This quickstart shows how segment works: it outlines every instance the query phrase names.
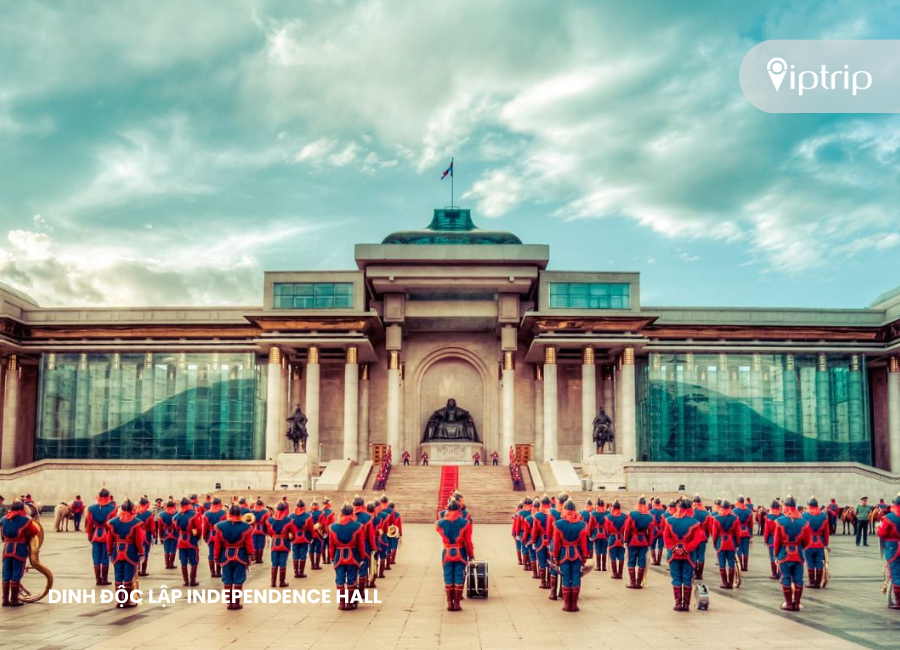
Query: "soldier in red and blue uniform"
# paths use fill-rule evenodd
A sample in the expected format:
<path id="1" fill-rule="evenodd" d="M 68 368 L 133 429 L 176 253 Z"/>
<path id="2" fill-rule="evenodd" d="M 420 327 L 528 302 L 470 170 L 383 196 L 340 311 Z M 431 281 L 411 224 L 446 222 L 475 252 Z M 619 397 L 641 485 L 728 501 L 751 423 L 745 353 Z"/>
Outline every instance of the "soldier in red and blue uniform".
<path id="1" fill-rule="evenodd" d="M 637 503 L 637 509 L 628 513 L 623 533 L 623 539 L 628 548 L 628 561 L 629 583 L 626 588 L 635 589 L 641 589 L 647 566 L 647 554 L 654 531 L 655 519 L 649 512 L 649 507 L 645 497 L 641 496 Z"/>
<path id="2" fill-rule="evenodd" d="M 166 503 L 165 510 L 157 518 L 157 537 L 162 540 L 165 564 L 165 569 L 175 569 L 175 559 L 177 551 L 178 534 L 175 529 L 174 517 L 177 513 L 177 508 L 174 500 L 170 500 Z"/>
<path id="3" fill-rule="evenodd" d="M 551 500 L 545 495 L 541 498 L 539 511 L 532 515 L 531 537 L 530 542 L 534 547 L 541 581 L 540 589 L 551 589 L 551 597 L 555 597 L 556 577 L 550 575 L 548 562 L 552 532 L 552 525 L 554 520 L 550 511 L 551 507 Z"/>
<path id="4" fill-rule="evenodd" d="M 172 519 L 175 532 L 178 537 L 177 546 L 184 586 L 195 586 L 199 584 L 196 579 L 199 560 L 199 543 L 202 526 L 202 519 L 188 497 L 181 500 L 181 510 Z"/>
<path id="5" fill-rule="evenodd" d="M 832 498 L 826 509 L 829 520 L 829 529 L 830 535 L 835 535 L 837 524 L 840 514 L 840 508 L 836 502 L 836 500 Z"/>
<path id="6" fill-rule="evenodd" d="M 150 508 L 150 500 L 144 495 L 139 501 L 137 512 L 134 516 L 142 522 L 144 531 L 143 529 L 144 546 L 142 550 L 142 562 L 138 576 L 145 577 L 149 575 L 147 570 L 149 557 L 152 544 L 152 532 L 155 526 L 155 519 L 153 513 Z"/>
<path id="7" fill-rule="evenodd" d="M 72 503 L 70 507 L 73 517 L 75 532 L 79 532 L 82 518 L 85 508 L 84 502 L 81 499 L 80 495 L 76 495 L 75 499 Z"/>
<path id="8" fill-rule="evenodd" d="M 389 548 L 389 559 L 388 568 L 396 563 L 396 558 L 400 540 L 403 534 L 402 523 L 402 517 L 396 508 L 395 504 L 392 500 L 387 506 L 391 514 L 391 524 L 397 527 L 397 537 L 387 537 Z"/>
<path id="9" fill-rule="evenodd" d="M 702 505 L 702 500 L 698 493 L 692 499 L 693 517 L 700 523 L 705 539 L 699 543 L 695 552 L 695 579 L 702 580 L 704 571 L 707 546 L 707 540 L 710 534 L 710 526 L 711 522 L 709 518 L 710 512 Z"/>
<path id="10" fill-rule="evenodd" d="M 384 571 L 389 570 L 388 560 L 389 550 L 389 543 L 387 539 L 387 529 L 390 524 L 390 513 L 387 508 L 389 502 L 385 494 L 376 503 L 376 514 L 372 524 L 375 529 L 376 539 L 376 552 L 378 563 L 378 578 L 384 578 Z"/>
<path id="11" fill-rule="evenodd" d="M 246 580 L 248 564 L 253 560 L 252 526 L 242 520 L 241 507 L 237 504 L 232 504 L 228 512 L 227 518 L 215 525 L 213 536 L 215 555 L 222 569 L 222 576 L 224 591 L 224 600 L 227 604 L 227 609 L 242 609 L 241 597 L 242 587 Z"/>
<path id="12" fill-rule="evenodd" d="M 135 576 L 142 563 L 144 551 L 147 547 L 146 540 L 146 522 L 141 520 L 134 511 L 134 505 L 127 497 L 121 505 L 118 515 L 109 522 L 110 533 L 108 539 L 108 552 L 114 567 L 115 590 L 123 589 L 127 595 L 123 602 L 116 602 L 119 608 L 133 607 L 138 604 L 132 601 L 131 595 L 135 589 Z"/>
<path id="13" fill-rule="evenodd" d="M 719 588 L 726 589 L 734 589 L 736 549 L 739 545 L 739 521 L 732 511 L 732 505 L 727 499 L 720 503 L 718 513 L 709 517 L 709 531 L 717 556 L 720 574 L 722 582 Z"/>
<path id="14" fill-rule="evenodd" d="M 784 514 L 775 521 L 774 551 L 780 568 L 782 585 L 785 601 L 780 608 L 785 611 L 799 611 L 804 582 L 804 552 L 811 542 L 811 533 L 809 523 L 798 512 L 795 498 L 789 494 L 784 500 Z"/>
<path id="15" fill-rule="evenodd" d="M 771 574 L 769 578 L 775 580 L 780 580 L 780 578 L 777 561 L 774 551 L 775 521 L 782 516 L 781 508 L 781 504 L 777 499 L 772 502 L 769 512 L 765 515 L 763 530 L 763 538 L 768 550 L 770 562 Z"/>
<path id="16" fill-rule="evenodd" d="M 474 560 L 474 549 L 472 539 L 472 525 L 461 513 L 461 507 L 458 501 L 451 499 L 442 517 L 436 524 L 436 530 L 441 537 L 443 546 L 442 557 L 442 562 L 448 611 L 461 611 L 462 592 L 464 587 L 466 567 L 469 561 Z M 549 510 L 549 498 L 547 504 Z"/>
<path id="17" fill-rule="evenodd" d="M 265 521 L 269 516 L 269 512 L 261 499 L 258 499 L 250 511 L 254 518 L 253 539 L 255 563 L 262 564 L 266 541 L 266 526 Z"/>
<path id="18" fill-rule="evenodd" d="M 292 516 L 288 515 L 288 503 L 282 502 L 277 505 L 274 516 L 265 518 L 265 525 L 267 534 L 271 539 L 271 566 L 270 585 L 273 589 L 276 585 L 276 578 L 279 578 L 278 586 L 284 588 L 290 586 L 285 580 L 286 576 L 287 558 L 291 551 L 291 541 L 296 538 L 297 533 Z"/>
<path id="19" fill-rule="evenodd" d="M 362 592 L 369 586 L 368 577 L 375 546 L 375 534 L 372 520 L 374 516 L 369 514 L 368 509 L 363 498 L 355 495 L 352 505 L 353 505 L 354 518 L 364 526 L 363 535 L 365 542 L 365 551 L 361 560 L 359 571 L 359 588 Z"/>
<path id="20" fill-rule="evenodd" d="M 566 501 L 563 507 L 563 516 L 555 522 L 553 530 L 553 551 L 555 563 L 559 568 L 561 587 L 564 604 L 563 611 L 572 612 L 580 611 L 577 605 L 581 584 L 581 571 L 585 561 L 588 548 L 589 525 L 577 511 L 574 502 Z"/>
<path id="21" fill-rule="evenodd" d="M 227 514 L 222 505 L 220 497 L 215 497 L 202 516 L 202 536 L 208 547 L 208 561 L 211 577 L 221 577 L 221 567 L 218 563 L 214 548 L 213 535 L 216 525 L 225 519 Z"/>
<path id="22" fill-rule="evenodd" d="M 326 531 L 330 530 L 331 525 L 335 522 L 335 513 L 331 506 L 330 498 L 326 497 L 323 499 L 322 510 L 323 527 Z M 332 553 L 330 547 L 331 540 L 330 535 L 326 535 L 323 539 L 323 550 L 322 548 L 323 562 L 326 564 L 332 564 Z M 384 507 L 387 508 L 387 498 L 383 495 Z M 389 562 L 385 568 L 390 569 Z M 384 559 L 388 559 L 386 551 Z"/>
<path id="23" fill-rule="evenodd" d="M 518 504 L 517 510 L 513 518 L 512 533 L 515 543 L 518 564 L 522 566 L 525 571 L 531 570 L 529 554 L 526 545 L 523 540 L 529 529 L 528 525 L 525 523 L 525 519 L 530 513 L 532 502 L 531 497 L 526 497 L 523 501 Z"/>
<path id="24" fill-rule="evenodd" d="M 663 532 L 672 583 L 675 602 L 674 611 L 689 611 L 689 603 L 694 576 L 694 559 L 697 546 L 706 539 L 700 524 L 693 516 L 692 502 L 685 497 L 678 502 L 675 514 L 666 519 Z"/>
<path id="25" fill-rule="evenodd" d="M 894 603 L 888 606 L 892 609 L 900 609 L 900 493 L 893 500 L 889 513 L 884 516 L 879 527 L 876 532 L 884 548 L 884 554 L 889 572 L 890 580 L 890 588 L 893 589 Z"/>
<path id="26" fill-rule="evenodd" d="M 533 515 L 540 511 L 540 497 L 537 495 L 531 499 L 531 504 L 526 510 L 526 514 L 523 519 L 522 525 L 524 532 L 522 540 L 523 546 L 523 551 L 527 554 L 529 565 L 533 579 L 540 579 L 539 570 L 536 551 L 534 546 L 531 542 L 532 537 Z"/>
<path id="27" fill-rule="evenodd" d="M 661 505 L 661 501 L 658 497 L 653 500 L 653 505 L 649 512 L 654 518 L 654 533 L 651 542 L 650 551 L 652 564 L 658 567 L 661 563 L 664 545 L 662 535 L 662 526 L 666 509 Z"/>
<path id="28" fill-rule="evenodd" d="M 605 521 L 608 515 L 605 503 L 603 499 L 598 498 L 597 503 L 591 514 L 592 522 L 592 527 L 590 533 L 590 541 L 594 545 L 595 561 L 595 568 L 599 571 L 607 571 L 608 536 L 605 527 Z"/>
<path id="29" fill-rule="evenodd" d="M 40 533 L 38 527 L 26 513 L 25 506 L 21 501 L 15 501 L 0 521 L 0 530 L 3 542 L 2 573 L 2 605 L 18 607 L 24 604 L 19 598 L 20 586 L 29 554 L 29 541 Z"/>
<path id="30" fill-rule="evenodd" d="M 101 586 L 112 584 L 108 581 L 109 559 L 108 553 L 109 523 L 110 519 L 115 515 L 116 505 L 112 499 L 109 490 L 104 488 L 99 491 L 97 502 L 88 508 L 85 526 L 88 538 L 92 546 L 92 554 L 96 584 Z"/>
<path id="31" fill-rule="evenodd" d="M 607 535 L 608 552 L 612 566 L 612 579 L 622 579 L 625 559 L 624 530 L 627 520 L 627 515 L 621 511 L 621 504 L 616 500 L 606 518 L 604 524 L 604 528 Z"/>
<path id="32" fill-rule="evenodd" d="M 317 501 L 311 501 L 309 512 L 311 525 L 313 530 L 310 539 L 309 554 L 312 570 L 321 570 L 320 563 L 322 558 L 323 542 L 322 534 L 318 531 L 323 531 L 327 536 L 327 529 L 322 518 L 322 512 Z"/>
<path id="33" fill-rule="evenodd" d="M 305 569 L 310 547 L 316 536 L 312 512 L 306 510 L 305 503 L 301 498 L 297 500 L 294 511 L 290 516 L 294 530 L 294 537 L 291 546 L 294 577 L 301 579 L 306 578 Z M 318 568 L 316 565 L 311 568 Z"/>
<path id="34" fill-rule="evenodd" d="M 737 554 L 738 560 L 741 564 L 741 570 L 746 573 L 749 569 L 749 555 L 750 541 L 753 535 L 753 515 L 751 510 L 746 506 L 744 496 L 739 496 L 733 512 L 739 521 L 740 531 L 740 543 Z"/>
<path id="35" fill-rule="evenodd" d="M 808 510 L 801 515 L 810 525 L 810 542 L 805 551 L 810 588 L 820 588 L 824 572 L 825 551 L 829 544 L 830 527 L 827 514 L 820 509 L 817 499 L 813 495 L 808 502 Z"/>
<path id="36" fill-rule="evenodd" d="M 329 526 L 329 544 L 334 554 L 333 561 L 338 597 L 339 610 L 352 610 L 357 609 L 359 598 L 359 588 L 358 581 L 360 564 L 365 553 L 365 535 L 364 525 L 354 518 L 353 507 L 346 502 L 342 507 L 337 521 Z"/>
<path id="37" fill-rule="evenodd" d="M 588 560 L 593 558 L 593 538 L 595 523 L 592 516 L 594 508 L 593 503 L 591 499 L 586 499 L 585 508 L 580 513 L 580 515 L 587 525 L 588 545 L 587 555 L 584 557 L 586 563 Z"/>

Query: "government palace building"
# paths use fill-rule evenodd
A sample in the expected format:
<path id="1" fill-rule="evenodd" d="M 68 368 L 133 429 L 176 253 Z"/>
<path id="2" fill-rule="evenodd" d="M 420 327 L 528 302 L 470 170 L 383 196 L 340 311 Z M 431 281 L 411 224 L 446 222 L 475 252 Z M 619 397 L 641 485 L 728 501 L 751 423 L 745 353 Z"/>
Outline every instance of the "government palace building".
<path id="1" fill-rule="evenodd" d="M 353 489 L 368 485 L 390 448 L 395 467 L 406 450 L 415 462 L 427 451 L 433 465 L 470 463 L 474 452 L 529 466 L 536 488 L 714 492 L 739 485 L 757 489 L 759 502 L 794 488 L 855 501 L 864 493 L 894 495 L 900 482 L 900 289 L 883 295 L 866 309 L 659 307 L 642 304 L 639 272 L 572 272 L 552 269 L 549 246 L 523 243 L 514 234 L 477 228 L 467 208 L 436 209 L 428 228 L 392 233 L 381 242 L 355 245 L 355 270 L 266 272 L 258 304 L 236 307 L 44 307 L 17 291 L 0 285 L 0 354 L 2 358 L 2 443 L 0 447 L 0 494 L 40 491 L 46 504 L 107 483 L 120 492 L 232 489 Z M 450 399 L 470 414 L 478 440 L 422 442 L 430 417 Z M 299 406 L 308 419 L 306 453 L 293 453 L 286 420 Z M 611 420 L 615 440 L 599 453 L 592 433 L 601 406 Z"/>

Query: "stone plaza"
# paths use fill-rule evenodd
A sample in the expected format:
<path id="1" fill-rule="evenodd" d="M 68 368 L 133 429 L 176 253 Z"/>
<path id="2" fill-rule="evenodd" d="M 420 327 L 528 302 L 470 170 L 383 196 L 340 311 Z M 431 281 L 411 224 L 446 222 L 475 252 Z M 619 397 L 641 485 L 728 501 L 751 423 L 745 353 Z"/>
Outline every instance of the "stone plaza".
<path id="1" fill-rule="evenodd" d="M 376 585 L 381 604 L 361 605 L 357 611 L 339 612 L 335 604 L 249 604 L 236 613 L 219 604 L 188 604 L 185 597 L 173 605 L 143 605 L 125 611 L 101 604 L 51 604 L 46 600 L 0 614 L 0 635 L 4 647 L 33 650 L 78 650 L 85 648 L 158 650 L 182 647 L 211 648 L 333 648 L 341 650 L 387 648 L 671 648 L 809 648 L 895 648 L 900 619 L 885 607 L 877 542 L 868 547 L 855 547 L 851 536 L 833 537 L 831 560 L 832 577 L 827 589 L 806 591 L 802 613 L 780 612 L 781 593 L 777 583 L 768 579 L 768 564 L 760 538 L 754 538 L 749 569 L 741 588 L 730 593 L 719 590 L 712 560 L 707 566 L 711 595 L 709 611 L 672 612 L 668 574 L 654 566 L 646 590 L 626 590 L 624 581 L 612 581 L 607 573 L 592 572 L 585 576 L 579 614 L 565 613 L 516 562 L 508 526 L 475 524 L 475 556 L 489 563 L 489 597 L 485 600 L 462 600 L 463 612 L 445 612 L 440 564 L 440 540 L 431 525 L 406 525 L 397 565 Z M 48 532 L 42 558 L 55 574 L 55 589 L 93 589 L 89 547 L 83 534 Z M 141 579 L 141 589 L 182 588 L 178 571 L 164 572 L 159 545 L 151 551 L 150 577 Z M 333 569 L 325 564 L 322 571 L 308 571 L 308 579 L 289 578 L 290 589 L 333 589 Z M 253 566 L 247 588 L 267 589 L 268 565 Z M 201 566 L 199 590 L 221 587 Z"/>

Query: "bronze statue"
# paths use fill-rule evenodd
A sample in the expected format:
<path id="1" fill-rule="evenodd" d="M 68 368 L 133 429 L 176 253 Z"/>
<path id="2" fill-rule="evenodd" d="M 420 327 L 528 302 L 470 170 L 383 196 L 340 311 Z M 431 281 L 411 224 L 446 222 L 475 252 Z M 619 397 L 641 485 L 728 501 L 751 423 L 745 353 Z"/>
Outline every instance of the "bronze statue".
<path id="1" fill-rule="evenodd" d="M 288 430 L 286 436 L 293 443 L 294 453 L 298 453 L 302 444 L 302 453 L 306 453 L 306 442 L 308 438 L 308 433 L 306 426 L 308 419 L 302 411 L 298 404 L 295 411 L 287 420 L 291 425 Z"/>
<path id="2" fill-rule="evenodd" d="M 593 422 L 593 440 L 597 446 L 598 453 L 602 454 L 605 446 L 609 443 L 612 452 L 612 445 L 615 440 L 613 422 L 605 412 L 602 406 Z"/>
<path id="3" fill-rule="evenodd" d="M 434 412 L 429 419 L 424 432 L 422 442 L 465 441 L 479 442 L 477 431 L 473 420 L 469 412 L 458 407 L 454 399 L 449 399 L 446 406 Z"/>

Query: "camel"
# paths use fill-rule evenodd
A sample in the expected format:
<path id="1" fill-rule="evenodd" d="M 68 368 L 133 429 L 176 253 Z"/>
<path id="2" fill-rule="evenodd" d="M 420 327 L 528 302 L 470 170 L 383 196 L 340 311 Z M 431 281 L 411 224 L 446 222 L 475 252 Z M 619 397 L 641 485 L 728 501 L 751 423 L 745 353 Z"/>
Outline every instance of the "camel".
<path id="1" fill-rule="evenodd" d="M 74 520 L 74 516 L 68 504 L 62 502 L 54 508 L 54 514 L 55 528 L 56 532 L 63 532 L 63 521 L 65 525 L 65 532 L 69 532 L 69 522 Z"/>

